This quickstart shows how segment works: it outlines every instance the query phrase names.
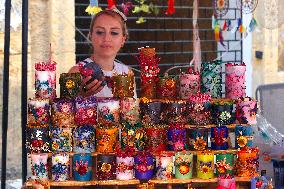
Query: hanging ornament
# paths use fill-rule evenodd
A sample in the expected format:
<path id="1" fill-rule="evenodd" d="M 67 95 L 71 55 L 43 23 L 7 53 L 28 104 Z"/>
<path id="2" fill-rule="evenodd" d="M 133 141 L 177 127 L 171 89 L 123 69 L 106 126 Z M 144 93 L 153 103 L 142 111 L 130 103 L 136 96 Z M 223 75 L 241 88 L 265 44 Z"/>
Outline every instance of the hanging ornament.
<path id="1" fill-rule="evenodd" d="M 136 20 L 136 24 L 141 24 L 146 22 L 145 18 L 143 17 L 139 17 L 137 21 Z"/>
<path id="2" fill-rule="evenodd" d="M 249 27 L 249 32 L 253 32 L 257 26 L 258 25 L 256 19 L 255 20 L 254 16 L 250 22 Z"/>
<path id="3" fill-rule="evenodd" d="M 98 6 L 98 0 L 90 0 L 90 4 L 89 5 L 86 9 L 85 12 L 86 12 L 90 15 L 94 15 L 103 10 Z"/>
<path id="4" fill-rule="evenodd" d="M 236 1 L 237 7 L 241 10 L 242 10 L 243 13 L 247 14 L 251 13 L 256 9 L 258 2 L 258 0 L 238 0 Z"/>
<path id="5" fill-rule="evenodd" d="M 124 14 L 127 15 L 128 15 L 129 11 L 129 10 L 133 8 L 133 6 L 132 2 L 128 1 L 129 2 L 124 2 L 121 4 L 121 8 L 122 8 Z"/>
<path id="6" fill-rule="evenodd" d="M 232 25 L 231 20 L 226 21 L 227 23 L 227 31 L 231 31 L 232 29 Z"/>
<path id="7" fill-rule="evenodd" d="M 219 17 L 226 15 L 228 11 L 229 7 L 229 0 L 213 0 L 213 2 L 214 14 Z"/>
<path id="8" fill-rule="evenodd" d="M 227 22 L 228 21 L 225 21 L 222 29 L 224 31 L 226 31 L 228 27 Z"/>
<path id="9" fill-rule="evenodd" d="M 107 0 L 108 4 L 108 9 L 112 9 L 116 7 L 115 2 L 115 0 Z"/>
<path id="10" fill-rule="evenodd" d="M 165 14 L 167 15 L 171 15 L 175 13 L 174 2 L 174 0 L 168 0 L 168 8 Z"/>

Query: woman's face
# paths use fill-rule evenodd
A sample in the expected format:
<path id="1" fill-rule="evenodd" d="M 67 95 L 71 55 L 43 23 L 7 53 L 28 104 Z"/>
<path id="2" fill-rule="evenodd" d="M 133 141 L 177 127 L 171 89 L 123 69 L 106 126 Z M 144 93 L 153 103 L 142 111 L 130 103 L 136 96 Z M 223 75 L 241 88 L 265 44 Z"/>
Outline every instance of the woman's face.
<path id="1" fill-rule="evenodd" d="M 115 57 L 118 52 L 122 46 L 123 46 L 126 39 L 126 38 L 123 34 L 122 26 L 119 20 L 118 19 L 120 18 L 115 18 L 109 15 L 107 15 L 103 14 L 98 17 L 95 22 L 93 27 L 93 31 L 91 35 L 91 39 L 94 50 L 94 52 L 97 56 L 104 57 Z"/>

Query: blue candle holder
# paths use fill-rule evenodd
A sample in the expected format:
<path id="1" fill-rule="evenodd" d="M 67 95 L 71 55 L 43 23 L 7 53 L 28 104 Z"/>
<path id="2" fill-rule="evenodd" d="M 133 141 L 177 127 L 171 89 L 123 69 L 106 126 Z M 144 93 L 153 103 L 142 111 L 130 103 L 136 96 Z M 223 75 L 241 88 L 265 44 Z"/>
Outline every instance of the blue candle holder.
<path id="1" fill-rule="evenodd" d="M 74 154 L 73 159 L 73 166 L 74 180 L 79 181 L 90 181 L 92 178 L 92 159 L 91 154 Z"/>

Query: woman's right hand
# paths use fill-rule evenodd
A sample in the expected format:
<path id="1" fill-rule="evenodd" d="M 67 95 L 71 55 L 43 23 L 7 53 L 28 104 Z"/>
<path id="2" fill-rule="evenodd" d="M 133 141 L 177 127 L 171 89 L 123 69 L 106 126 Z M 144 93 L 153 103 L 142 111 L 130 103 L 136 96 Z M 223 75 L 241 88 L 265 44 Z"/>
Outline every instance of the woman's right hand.
<path id="1" fill-rule="evenodd" d="M 90 96 L 95 94 L 99 92 L 103 89 L 104 86 L 101 85 L 102 81 L 100 81 L 96 79 L 91 82 L 90 82 L 92 79 L 92 77 L 91 76 L 85 77 L 82 81 L 82 83 L 80 87 L 80 95 L 85 96 Z"/>

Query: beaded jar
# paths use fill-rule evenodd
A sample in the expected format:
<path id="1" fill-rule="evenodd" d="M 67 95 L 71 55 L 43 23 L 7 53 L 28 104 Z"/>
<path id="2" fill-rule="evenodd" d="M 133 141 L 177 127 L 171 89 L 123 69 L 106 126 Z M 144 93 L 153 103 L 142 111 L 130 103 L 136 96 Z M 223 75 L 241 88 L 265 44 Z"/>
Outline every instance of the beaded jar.
<path id="1" fill-rule="evenodd" d="M 90 125 L 83 125 L 85 126 L 81 126 L 74 129 L 73 142 L 73 151 L 76 153 L 88 153 L 95 152 L 95 130 L 94 126 Z"/>
<path id="2" fill-rule="evenodd" d="M 134 158 L 135 166 L 135 178 L 141 180 L 149 180 L 153 177 L 154 173 L 154 158 L 151 154 L 143 152 L 139 152 Z"/>
<path id="3" fill-rule="evenodd" d="M 52 179 L 54 181 L 65 181 L 69 179 L 70 166 L 69 161 L 69 154 L 53 154 L 52 157 L 52 169 L 51 167 Z"/>
<path id="4" fill-rule="evenodd" d="M 32 179 L 48 179 L 48 167 L 47 163 L 48 155 L 47 153 L 40 153 L 38 154 L 30 154 L 31 162 Z"/>
<path id="5" fill-rule="evenodd" d="M 97 157 L 97 176 L 98 180 L 115 180 L 116 178 L 116 171 L 117 167 L 116 162 L 116 156 L 114 155 L 99 154 Z"/>
<path id="6" fill-rule="evenodd" d="M 251 177 L 256 176 L 258 175 L 259 161 L 259 150 L 258 148 L 254 148 L 244 147 L 245 148 L 238 149 L 237 155 L 236 170 L 236 176 L 243 177 Z"/>
<path id="7" fill-rule="evenodd" d="M 228 128 L 225 126 L 219 126 L 217 127 L 211 127 L 211 149 L 216 150 L 227 150 L 229 147 L 229 135 Z"/>
<path id="8" fill-rule="evenodd" d="M 171 179 L 173 175 L 173 170 L 174 166 L 173 155 L 172 153 L 164 153 L 156 157 L 156 177 L 157 179 L 166 180 Z"/>
<path id="9" fill-rule="evenodd" d="M 33 98 L 34 99 L 29 99 L 28 104 L 28 127 L 44 127 L 49 126 L 50 122 L 50 108 L 49 99 Z"/>
<path id="10" fill-rule="evenodd" d="M 197 178 L 205 179 L 209 179 L 214 178 L 214 154 L 210 152 L 201 152 L 197 154 Z"/>
<path id="11" fill-rule="evenodd" d="M 124 74 L 114 75 L 113 78 L 113 96 L 117 98 L 128 97 L 133 97 L 134 95 L 134 73 L 132 72 L 127 73 L 129 74 Z"/>
<path id="12" fill-rule="evenodd" d="M 27 138 L 26 145 L 29 153 L 40 153 L 49 152 L 50 150 L 50 144 L 49 131 L 48 127 L 36 128 L 29 128 L 28 126 L 27 131 Z"/>
<path id="13" fill-rule="evenodd" d="M 187 122 L 187 117 L 188 113 L 187 109 L 187 105 L 186 101 L 182 100 L 177 100 L 179 101 L 169 101 L 163 102 L 162 107 L 163 110 L 162 115 L 162 119 L 168 124 L 175 123 L 186 124 Z"/>
<path id="14" fill-rule="evenodd" d="M 185 99 L 185 100 L 189 99 L 190 95 L 195 94 L 200 91 L 200 76 L 199 72 L 195 72 L 191 71 L 188 73 L 182 73 L 178 78 L 178 90 L 179 96 L 181 99 Z"/>
<path id="15" fill-rule="evenodd" d="M 213 122 L 214 124 L 223 125 L 233 124 L 235 121 L 235 115 L 233 111 L 234 104 L 233 100 L 229 99 L 214 99 L 212 103 L 212 114 Z"/>
<path id="16" fill-rule="evenodd" d="M 92 163 L 92 158 L 91 154 L 74 154 L 73 159 L 73 170 L 74 180 L 79 181 L 90 181 L 92 178 L 92 167 L 93 161 Z"/>
<path id="17" fill-rule="evenodd" d="M 232 154 L 226 153 L 228 154 L 216 154 L 216 161 L 215 166 L 216 170 L 216 174 L 219 178 L 219 176 L 233 175 L 234 165 L 234 155 Z"/>
<path id="18" fill-rule="evenodd" d="M 193 154 L 192 154 L 188 152 L 177 152 L 175 155 L 175 163 L 174 161 L 175 167 L 175 177 L 178 179 L 190 179 L 192 178 L 193 166 Z"/>
<path id="19" fill-rule="evenodd" d="M 256 119 L 257 109 L 257 101 L 249 97 L 244 97 L 246 98 L 240 97 L 242 98 L 238 98 L 236 105 L 236 117 L 237 121 L 241 124 L 255 124 L 257 123 Z"/>
<path id="20" fill-rule="evenodd" d="M 68 99 L 60 99 L 58 98 L 54 100 L 51 107 L 52 107 L 51 111 L 52 115 L 51 117 L 53 125 L 53 127 L 74 127 L 76 126 L 74 117 L 75 115 L 75 110 L 74 103 L 72 100 Z"/>
<path id="21" fill-rule="evenodd" d="M 108 126 L 114 125 L 118 123 L 119 123 L 120 111 L 120 103 L 118 99 L 112 98 L 106 98 L 104 99 L 100 99 L 98 102 L 98 122 L 103 125 Z"/>
<path id="22" fill-rule="evenodd" d="M 81 82 L 81 74 L 79 73 L 63 73 L 61 74 L 60 75 L 59 83 L 60 85 L 60 97 L 63 98 L 74 98 L 79 95 Z"/>
<path id="23" fill-rule="evenodd" d="M 186 130 L 184 126 L 185 125 L 179 124 L 170 124 L 167 135 L 168 141 L 168 150 L 175 151 L 181 151 L 187 149 L 186 136 Z"/>
<path id="24" fill-rule="evenodd" d="M 167 147 L 167 143 L 164 141 L 167 141 L 167 126 L 165 125 L 153 125 L 155 126 L 150 126 L 145 128 L 146 142 L 146 150 L 148 150 L 152 153 L 158 153 L 162 151 L 166 151 Z"/>
<path id="25" fill-rule="evenodd" d="M 51 146 L 51 150 L 54 152 L 71 152 L 72 150 L 72 129 L 70 128 L 51 128 L 50 131 Z"/>
<path id="26" fill-rule="evenodd" d="M 127 156 L 129 155 L 127 154 L 117 154 L 116 161 L 117 165 L 116 174 L 116 179 L 121 180 L 129 180 L 134 179 L 134 157 Z"/>
<path id="27" fill-rule="evenodd" d="M 75 99 L 75 112 L 76 110 L 75 117 L 75 121 L 78 126 L 87 125 L 93 125 L 97 124 L 97 108 L 98 104 L 97 99 L 93 96 L 88 97 L 84 98 L 80 96 Z"/>
<path id="28" fill-rule="evenodd" d="M 146 98 L 142 99 L 141 98 L 140 104 L 141 118 L 144 125 L 159 124 L 162 122 L 161 116 L 162 110 L 162 102 L 158 101 L 153 101 L 149 99 L 144 99 Z"/>
<path id="29" fill-rule="evenodd" d="M 175 79 L 167 76 L 168 77 L 160 77 L 157 83 L 157 85 L 156 94 L 158 99 L 172 99 L 176 98 L 177 94 L 177 83 Z"/>
<path id="30" fill-rule="evenodd" d="M 145 146 L 145 132 L 143 126 L 141 122 L 136 123 L 138 124 L 131 125 L 127 123 L 122 123 L 123 127 L 121 131 L 121 146 L 122 148 L 131 147 L 135 149 L 137 151 L 143 151 Z"/>
<path id="31" fill-rule="evenodd" d="M 252 126 L 245 126 L 237 125 L 235 128 L 235 147 L 236 149 L 241 148 L 246 146 L 248 147 L 252 147 L 253 143 L 253 131 Z"/>
<path id="32" fill-rule="evenodd" d="M 189 149 L 192 150 L 200 150 L 198 151 L 205 150 L 208 146 L 208 129 L 206 128 L 189 128 L 191 129 L 187 129 L 189 141 Z"/>
<path id="33" fill-rule="evenodd" d="M 105 128 L 101 126 L 100 126 L 96 128 L 96 146 L 97 152 L 104 153 L 110 153 L 114 152 L 114 149 L 118 141 L 118 129 L 117 127 L 113 127 Z"/>

